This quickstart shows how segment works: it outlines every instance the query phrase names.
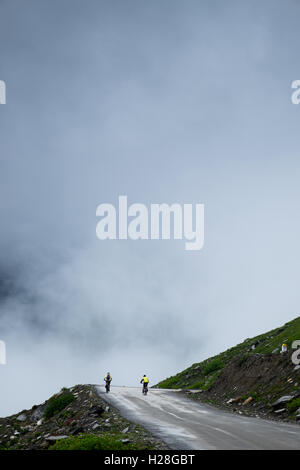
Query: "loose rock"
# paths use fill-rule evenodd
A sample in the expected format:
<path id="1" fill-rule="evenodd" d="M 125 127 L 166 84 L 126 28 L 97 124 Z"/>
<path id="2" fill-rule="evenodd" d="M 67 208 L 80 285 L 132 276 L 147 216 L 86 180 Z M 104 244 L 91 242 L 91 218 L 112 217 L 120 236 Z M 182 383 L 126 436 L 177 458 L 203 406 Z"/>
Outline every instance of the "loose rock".
<path id="1" fill-rule="evenodd" d="M 55 442 L 59 440 L 66 439 L 69 437 L 67 435 L 63 435 L 61 436 L 50 436 L 45 439 L 46 441 Z"/>
<path id="2" fill-rule="evenodd" d="M 272 407 L 275 408 L 278 406 L 283 404 L 286 403 L 290 402 L 294 397 L 291 395 L 285 395 L 287 396 L 283 396 L 277 400 L 272 404 Z"/>
<path id="3" fill-rule="evenodd" d="M 17 416 L 17 420 L 22 422 L 26 420 L 27 418 L 25 414 L 19 414 L 21 415 Z"/>

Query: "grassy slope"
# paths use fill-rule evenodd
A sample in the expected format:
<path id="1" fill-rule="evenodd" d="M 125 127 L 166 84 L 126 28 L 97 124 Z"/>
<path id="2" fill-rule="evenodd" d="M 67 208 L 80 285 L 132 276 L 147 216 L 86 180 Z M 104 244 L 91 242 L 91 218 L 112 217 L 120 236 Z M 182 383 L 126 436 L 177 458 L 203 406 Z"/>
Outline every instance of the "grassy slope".
<path id="1" fill-rule="evenodd" d="M 234 347 L 211 358 L 195 364 L 174 376 L 167 378 L 156 385 L 156 387 L 163 388 L 201 389 L 206 390 L 215 382 L 224 367 L 234 359 L 239 357 L 242 363 L 246 358 L 252 354 L 270 354 L 277 348 L 279 353 L 282 343 L 286 342 L 289 350 L 294 340 L 300 340 L 300 316 L 292 321 L 288 322 L 282 327 L 277 328 L 264 334 L 248 339 Z M 251 351 L 251 345 L 257 342 L 259 342 L 255 349 Z"/>

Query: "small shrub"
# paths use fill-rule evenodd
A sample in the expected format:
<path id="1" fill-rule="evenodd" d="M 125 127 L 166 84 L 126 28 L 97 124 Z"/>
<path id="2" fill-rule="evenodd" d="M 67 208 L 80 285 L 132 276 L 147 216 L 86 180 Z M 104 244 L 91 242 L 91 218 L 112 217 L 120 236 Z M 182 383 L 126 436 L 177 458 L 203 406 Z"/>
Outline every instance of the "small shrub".
<path id="1" fill-rule="evenodd" d="M 195 383 L 189 388 L 194 389 L 201 389 L 203 385 L 203 381 L 200 381 Z"/>
<path id="2" fill-rule="evenodd" d="M 74 437 L 70 437 L 66 439 L 58 441 L 48 449 L 53 450 L 141 450 L 141 447 L 135 444 L 127 443 L 129 444 L 123 444 L 121 440 L 125 436 L 120 436 L 119 438 L 108 436 L 98 436 L 90 434 L 84 434 Z"/>
<path id="3" fill-rule="evenodd" d="M 218 358 L 211 361 L 204 366 L 203 371 L 202 371 L 204 375 L 208 375 L 213 372 L 214 372 L 223 368 L 224 366 L 223 362 L 219 359 Z"/>
<path id="4" fill-rule="evenodd" d="M 170 389 L 178 387 L 179 378 L 177 376 L 173 376 L 171 377 L 170 377 L 161 382 L 160 381 L 159 388 L 170 388 Z"/>
<path id="5" fill-rule="evenodd" d="M 295 412 L 299 407 L 300 409 L 300 398 L 296 398 L 289 403 L 288 402 L 286 406 L 288 410 L 291 413 Z"/>
<path id="6" fill-rule="evenodd" d="M 250 397 L 252 397 L 252 400 L 257 402 L 261 400 L 262 397 L 258 391 L 252 391 L 250 390 L 245 394 L 241 396 L 241 401 L 244 401 Z"/>
<path id="7" fill-rule="evenodd" d="M 75 398 L 73 394 L 69 392 L 66 392 L 59 396 L 50 398 L 44 413 L 45 418 L 48 419 L 64 409 L 71 403 L 75 400 Z"/>

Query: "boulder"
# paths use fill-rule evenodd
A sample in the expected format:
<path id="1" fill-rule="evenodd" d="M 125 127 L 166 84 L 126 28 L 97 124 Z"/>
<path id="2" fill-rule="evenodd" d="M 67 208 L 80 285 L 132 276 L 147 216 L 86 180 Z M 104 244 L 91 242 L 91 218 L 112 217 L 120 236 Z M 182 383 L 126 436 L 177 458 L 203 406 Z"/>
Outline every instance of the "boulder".
<path id="1" fill-rule="evenodd" d="M 92 406 L 89 411 L 89 415 L 100 416 L 104 413 L 104 409 L 100 406 L 95 405 L 97 406 Z"/>
<path id="2" fill-rule="evenodd" d="M 26 415 L 22 413 L 23 414 L 18 415 L 16 419 L 19 421 L 23 422 L 24 421 L 27 419 Z"/>
<path id="3" fill-rule="evenodd" d="M 42 417 L 44 413 L 45 406 L 34 406 L 32 409 L 33 411 L 31 415 L 31 420 L 34 421 L 39 421 Z"/>
<path id="4" fill-rule="evenodd" d="M 273 408 L 276 408 L 280 406 L 293 400 L 294 396 L 292 395 L 285 395 L 287 396 L 283 396 L 274 402 L 272 405 Z"/>
<path id="5" fill-rule="evenodd" d="M 237 402 L 241 401 L 242 397 L 243 396 L 238 396 L 233 399 L 233 403 L 237 403 Z"/>
<path id="6" fill-rule="evenodd" d="M 240 396 L 237 397 L 229 399 L 226 403 L 228 404 L 235 403 L 236 403 L 240 401 L 241 401 L 242 397 Z"/>
<path id="7" fill-rule="evenodd" d="M 244 406 L 251 402 L 253 399 L 251 396 L 247 398 L 242 404 Z"/>
<path id="8" fill-rule="evenodd" d="M 84 432 L 84 428 L 81 426 L 76 426 L 71 432 L 72 435 L 76 435 L 80 434 Z"/>
<path id="9" fill-rule="evenodd" d="M 60 435 L 56 436 L 50 436 L 45 439 L 47 441 L 52 442 L 56 442 L 56 441 L 68 438 L 68 436 L 66 435 Z"/>
<path id="10" fill-rule="evenodd" d="M 34 430 L 34 426 L 28 425 L 26 426 L 22 429 L 26 432 L 30 432 Z"/>

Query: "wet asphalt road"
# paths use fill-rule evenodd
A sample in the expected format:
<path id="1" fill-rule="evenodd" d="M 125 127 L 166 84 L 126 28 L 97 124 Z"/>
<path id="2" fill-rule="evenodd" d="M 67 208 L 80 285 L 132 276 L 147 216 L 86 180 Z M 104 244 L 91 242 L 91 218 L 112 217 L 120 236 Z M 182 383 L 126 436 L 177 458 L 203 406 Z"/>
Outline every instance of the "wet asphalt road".
<path id="1" fill-rule="evenodd" d="M 103 386 L 96 386 L 98 392 L 106 401 L 120 410 L 122 416 L 133 422 L 140 423 L 155 436 L 165 442 L 170 449 L 183 450 L 204 450 L 217 449 L 221 450 L 240 449 L 265 450 L 290 449 L 300 449 L 300 425 L 288 424 L 269 421 L 258 418 L 251 418 L 234 414 L 187 399 L 178 391 L 150 389 L 148 395 L 144 396 L 141 392 L 141 388 L 121 387 L 112 387 L 110 393 L 106 394 Z"/>

